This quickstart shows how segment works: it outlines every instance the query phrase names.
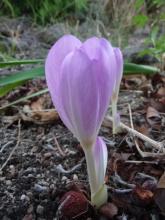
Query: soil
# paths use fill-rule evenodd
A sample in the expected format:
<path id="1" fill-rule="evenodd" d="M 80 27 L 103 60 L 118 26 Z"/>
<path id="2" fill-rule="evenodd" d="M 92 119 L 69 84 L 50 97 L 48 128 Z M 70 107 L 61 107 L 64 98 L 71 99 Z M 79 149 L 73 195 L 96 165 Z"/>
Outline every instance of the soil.
<path id="1" fill-rule="evenodd" d="M 164 179 L 165 157 L 158 151 L 148 143 L 135 138 L 127 132 L 123 131 L 113 136 L 111 123 L 105 119 L 102 125 L 99 135 L 103 137 L 108 147 L 109 157 L 105 182 L 108 186 L 108 203 L 98 210 L 90 204 L 90 191 L 88 181 L 85 158 L 81 146 L 77 140 L 63 124 L 60 120 L 58 114 L 51 110 L 49 114 L 45 114 L 44 109 L 53 109 L 49 93 L 41 96 L 10 107 L 1 111 L 0 130 L 0 219 L 5 220 L 47 220 L 64 219 L 97 220 L 119 219 L 123 220 L 128 219 L 154 219 L 159 220 L 164 219 L 165 209 L 165 188 Z M 138 75 L 124 76 L 122 83 L 118 107 L 121 117 L 122 122 L 130 126 L 130 114 L 127 107 L 131 105 L 133 123 L 135 128 L 144 134 L 159 142 L 165 140 L 165 109 L 164 90 L 165 78 L 161 73 L 151 76 Z M 37 28 L 31 26 L 27 21 L 27 29 L 23 28 L 23 32 L 28 40 L 25 42 L 23 37 L 23 46 L 19 43 L 20 49 L 16 46 L 16 53 L 18 58 L 40 58 L 44 57 L 53 39 L 55 40 L 62 34 L 60 28 L 57 28 L 56 38 L 50 34 L 51 38 L 46 37 L 47 41 L 41 40 L 44 35 L 42 31 L 39 33 Z M 10 93 L 4 98 L 0 100 L 2 106 L 25 95 L 46 87 L 45 81 L 41 79 L 28 82 L 14 91 Z M 142 157 L 137 149 L 136 143 L 142 151 L 152 153 L 148 156 Z M 4 74 L 11 72 L 11 68 L 5 72 L 1 72 Z M 47 34 L 51 30 L 56 30 L 52 27 L 47 30 Z M 32 110 L 30 115 L 27 113 L 26 109 Z M 13 26 L 12 20 L 6 24 Z M 14 20 L 13 22 L 20 24 L 20 21 Z M 8 36 L 4 41 L 9 42 Z M 106 114 L 111 114 L 109 110 Z"/>

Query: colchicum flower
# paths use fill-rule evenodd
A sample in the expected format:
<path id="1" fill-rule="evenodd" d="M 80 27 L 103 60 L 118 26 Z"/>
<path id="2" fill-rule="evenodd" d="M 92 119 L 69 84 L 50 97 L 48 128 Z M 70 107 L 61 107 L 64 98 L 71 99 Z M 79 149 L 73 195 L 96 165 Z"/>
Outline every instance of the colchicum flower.
<path id="1" fill-rule="evenodd" d="M 118 56 L 116 51 L 106 39 L 93 37 L 87 40 L 83 43 L 75 37 L 71 35 L 66 35 L 59 39 L 50 50 L 47 57 L 45 66 L 46 78 L 51 97 L 56 108 L 63 122 L 68 128 L 77 138 L 80 142 L 85 154 L 91 192 L 91 202 L 98 207 L 107 201 L 107 188 L 104 181 L 107 163 L 107 149 L 105 144 L 101 137 L 97 137 L 101 125 L 111 99 L 112 94 L 115 90 L 116 77 Z"/>
<path id="2" fill-rule="evenodd" d="M 117 133 L 120 121 L 120 116 L 117 111 L 117 105 L 119 92 L 120 86 L 121 81 L 123 73 L 123 57 L 121 52 L 119 48 L 114 48 L 114 54 L 115 52 L 117 66 L 116 71 L 117 71 L 116 74 L 116 81 L 115 86 L 113 92 L 111 102 L 112 100 L 112 110 L 113 126 L 113 134 Z"/>

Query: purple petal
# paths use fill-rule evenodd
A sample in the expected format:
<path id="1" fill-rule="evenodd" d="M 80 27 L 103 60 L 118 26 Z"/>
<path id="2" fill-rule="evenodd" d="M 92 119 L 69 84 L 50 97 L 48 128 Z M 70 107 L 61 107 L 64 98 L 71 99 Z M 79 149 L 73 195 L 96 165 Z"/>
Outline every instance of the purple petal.
<path id="1" fill-rule="evenodd" d="M 121 79 L 122 79 L 123 71 L 123 56 L 120 49 L 118 48 L 114 48 L 115 57 L 116 57 L 117 67 L 117 71 L 116 78 L 117 76 L 116 84 L 117 89 L 120 85 Z"/>
<path id="2" fill-rule="evenodd" d="M 94 154 L 96 169 L 97 176 L 98 182 L 98 187 L 102 184 L 104 183 L 105 173 L 106 173 L 107 161 L 108 155 L 107 148 L 105 143 L 102 139 L 101 137 L 97 137 L 96 143 L 93 150 L 94 150 Z"/>
<path id="3" fill-rule="evenodd" d="M 97 88 L 99 91 L 99 112 L 97 121 L 98 121 L 97 127 L 99 129 L 102 122 L 104 116 L 108 107 L 112 93 L 115 84 L 116 78 L 116 64 L 114 55 L 112 50 L 112 54 L 108 53 L 107 52 L 103 47 L 100 47 L 99 53 L 98 56 L 98 60 L 95 61 L 95 64 L 93 70 L 95 72 L 97 79 Z M 111 56 L 111 60 L 110 58 Z"/>
<path id="4" fill-rule="evenodd" d="M 98 52 L 100 48 L 100 39 L 96 37 L 92 37 L 92 38 L 87 39 L 83 44 L 81 48 L 82 48 L 82 49 L 87 55 L 91 60 L 96 59 L 98 59 Z"/>
<path id="5" fill-rule="evenodd" d="M 50 50 L 47 57 L 46 61 L 45 66 L 46 79 L 49 90 L 54 104 L 56 108 L 61 109 L 62 109 L 59 102 L 60 95 L 58 92 L 57 88 L 59 83 L 60 83 L 59 79 L 60 75 L 61 67 L 63 61 L 66 56 L 75 49 L 80 47 L 82 43 L 81 44 L 80 40 L 75 37 L 71 35 L 65 35 L 56 42 Z M 67 116 L 63 112 L 63 118 L 65 118 L 66 123 L 68 127 L 68 128 L 72 130 L 72 127 L 71 122 Z"/>
<path id="6" fill-rule="evenodd" d="M 50 50 L 47 57 L 45 65 L 46 78 L 49 90 L 51 93 L 54 102 L 54 97 L 55 99 L 56 95 L 55 89 L 56 91 L 56 86 L 59 81 L 58 79 L 60 74 L 60 69 L 63 61 L 66 56 L 67 55 L 75 49 L 80 47 L 82 43 L 81 42 L 80 40 L 75 37 L 71 35 L 65 35 L 56 42 Z"/>
<path id="7" fill-rule="evenodd" d="M 46 77 L 48 86 L 55 106 L 60 115 L 61 118 L 66 126 L 71 130 L 84 146 L 92 145 L 95 141 L 104 116 L 108 107 L 114 86 L 115 86 L 117 68 L 116 65 L 116 59 L 114 51 L 110 43 L 104 39 L 93 38 L 89 39 L 83 44 L 76 38 L 69 35 L 70 36 L 65 36 L 58 41 L 49 52 L 46 62 Z"/>
<path id="8" fill-rule="evenodd" d="M 67 56 L 64 61 L 62 66 L 61 77 L 61 83 L 59 87 L 59 93 L 61 96 L 61 105 L 68 116 L 73 123 L 74 131 L 73 133 L 78 137 L 80 141 L 84 142 L 88 142 L 91 144 L 95 138 L 96 134 L 96 123 L 99 106 L 98 92 L 96 79 L 95 74 L 93 70 L 93 62 L 91 62 L 86 54 L 81 50 L 77 50 L 72 54 Z M 62 116 L 62 120 L 65 122 Z"/>

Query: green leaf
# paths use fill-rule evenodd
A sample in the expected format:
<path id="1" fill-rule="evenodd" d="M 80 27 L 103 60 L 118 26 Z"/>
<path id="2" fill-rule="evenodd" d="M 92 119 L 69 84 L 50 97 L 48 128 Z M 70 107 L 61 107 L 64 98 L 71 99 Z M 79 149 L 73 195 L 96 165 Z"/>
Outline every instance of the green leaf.
<path id="1" fill-rule="evenodd" d="M 46 89 L 44 89 L 32 94 L 21 98 L 16 100 L 17 101 L 14 101 L 4 106 L 0 107 L 0 111 L 1 110 L 14 105 L 27 100 L 34 97 L 41 95 L 48 92 L 48 91 L 47 87 Z"/>
<path id="2" fill-rule="evenodd" d="M 7 86 L 0 87 L 0 97 L 4 96 L 5 95 L 12 90 L 21 85 L 25 82 L 23 81 L 19 82 L 18 82 L 6 85 Z"/>
<path id="3" fill-rule="evenodd" d="M 137 15 L 133 17 L 133 21 L 134 25 L 136 25 L 140 27 L 144 27 L 147 23 L 148 21 L 148 17 L 146 15 L 140 14 L 138 15 Z"/>
<path id="4" fill-rule="evenodd" d="M 160 72 L 160 69 L 159 69 L 155 67 L 144 65 L 135 64 L 131 63 L 125 63 L 124 66 L 124 73 L 127 74 L 140 73 L 147 74 L 151 74 L 155 73 Z"/>
<path id="5" fill-rule="evenodd" d="M 10 84 L 22 81 L 32 79 L 38 77 L 40 77 L 44 75 L 44 69 L 43 67 L 39 67 L 37 68 L 36 68 L 29 70 L 18 72 L 11 75 L 9 75 L 5 77 L 1 77 L 0 80 L 0 86 L 4 86 Z"/>
<path id="6" fill-rule="evenodd" d="M 158 34 L 159 28 L 159 26 L 158 28 L 157 26 L 153 28 L 151 32 L 151 41 L 152 41 L 154 48 L 156 45 L 156 39 Z"/>
<path id="7" fill-rule="evenodd" d="M 33 60 L 9 60 L 11 61 L 0 62 L 0 68 L 2 68 L 12 66 L 20 65 L 25 64 L 23 65 L 28 64 L 36 64 L 41 63 L 45 60 L 41 59 L 35 59 Z"/>

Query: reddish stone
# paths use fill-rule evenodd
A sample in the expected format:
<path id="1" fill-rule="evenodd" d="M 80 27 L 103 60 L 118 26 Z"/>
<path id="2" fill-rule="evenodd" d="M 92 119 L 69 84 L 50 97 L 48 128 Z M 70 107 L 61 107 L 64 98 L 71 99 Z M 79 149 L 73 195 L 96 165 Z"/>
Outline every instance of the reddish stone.
<path id="1" fill-rule="evenodd" d="M 83 193 L 74 191 L 70 191 L 66 193 L 65 193 L 60 202 L 59 209 L 58 207 L 58 212 L 64 217 L 73 218 L 77 216 L 79 216 L 87 212 L 88 208 L 88 201 L 84 195 Z"/>

